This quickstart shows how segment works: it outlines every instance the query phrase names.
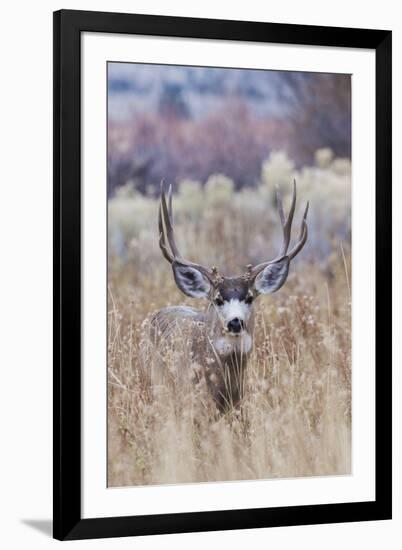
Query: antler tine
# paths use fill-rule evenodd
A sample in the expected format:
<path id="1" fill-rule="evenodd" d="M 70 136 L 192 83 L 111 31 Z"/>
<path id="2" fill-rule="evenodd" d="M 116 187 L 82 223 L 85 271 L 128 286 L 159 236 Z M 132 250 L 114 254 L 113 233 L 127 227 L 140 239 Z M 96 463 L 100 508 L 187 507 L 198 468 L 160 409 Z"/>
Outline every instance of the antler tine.
<path id="1" fill-rule="evenodd" d="M 162 253 L 165 258 L 165 259 L 171 263 L 174 261 L 174 258 L 168 250 L 166 244 L 165 233 L 163 225 L 161 206 L 159 204 L 158 217 L 159 240 L 159 245 L 161 249 Z"/>
<path id="2" fill-rule="evenodd" d="M 294 179 L 293 186 L 293 192 L 292 201 L 289 213 L 286 222 L 284 213 L 282 200 L 278 189 L 276 189 L 276 193 L 278 205 L 279 214 L 283 230 L 283 241 L 281 249 L 279 255 L 280 257 L 285 255 L 289 246 L 291 235 L 291 229 L 296 203 L 296 183 Z"/>
<path id="3" fill-rule="evenodd" d="M 167 240 L 173 254 L 177 258 L 181 258 L 181 255 L 179 251 L 175 241 L 174 234 L 171 217 L 169 214 L 169 210 L 166 201 L 165 192 L 164 194 L 163 183 L 161 189 L 161 203 L 163 220 L 166 232 Z M 171 194 L 171 187 L 169 190 L 169 198 L 170 210 L 172 209 L 171 202 L 172 201 Z"/>
<path id="4" fill-rule="evenodd" d="M 163 215 L 162 208 L 162 200 L 160 201 L 158 212 L 158 218 L 159 240 L 159 245 L 161 249 L 162 253 L 166 260 L 172 263 L 175 259 L 168 249 L 166 242 L 166 234 L 164 224 L 165 219 Z M 161 183 L 161 197 L 163 193 L 163 180 Z"/>
<path id="5" fill-rule="evenodd" d="M 164 237 L 162 232 L 160 235 L 159 241 L 159 245 L 161 249 L 162 253 L 165 258 L 169 263 L 172 263 L 176 260 L 168 250 L 164 241 Z"/>
<path id="6" fill-rule="evenodd" d="M 166 243 L 165 229 L 164 227 L 162 215 L 162 210 L 161 203 L 159 205 L 158 214 L 158 218 L 159 240 L 159 244 L 163 254 L 166 259 L 171 263 L 174 259 L 174 258 L 171 254 L 167 248 Z"/>
<path id="7" fill-rule="evenodd" d="M 161 209 L 161 205 L 159 203 L 158 214 L 158 227 L 160 238 L 161 239 L 164 241 L 164 230 L 163 226 Z"/>
<path id="8" fill-rule="evenodd" d="M 287 250 L 289 246 L 291 235 L 291 228 L 296 205 L 296 183 L 294 180 L 293 185 L 293 193 L 291 205 L 287 219 L 285 217 L 282 200 L 278 189 L 276 189 L 277 202 L 279 215 L 283 231 L 283 241 L 280 252 L 273 260 L 264 262 L 248 269 L 247 278 L 250 279 L 254 279 L 268 265 L 279 261 L 286 257 L 290 260 L 294 258 L 300 251 L 303 247 L 307 240 L 308 232 L 307 221 L 307 215 L 309 207 L 309 203 L 308 201 L 303 216 L 298 241 L 288 254 Z"/>
<path id="9" fill-rule="evenodd" d="M 288 254 L 290 260 L 294 258 L 298 254 L 305 244 L 307 240 L 308 234 L 308 227 L 306 222 L 309 206 L 309 202 L 307 202 L 305 210 L 303 215 L 300 232 L 298 240 L 296 244 Z"/>
<path id="10" fill-rule="evenodd" d="M 173 226 L 172 193 L 172 187 L 169 185 L 168 196 L 168 200 L 166 201 L 163 181 L 161 184 L 161 199 L 159 207 L 158 219 L 159 237 L 159 245 L 163 255 L 167 261 L 171 264 L 175 262 L 184 266 L 193 267 L 197 269 L 209 278 L 211 282 L 215 280 L 216 276 L 210 268 L 185 260 L 181 255 L 175 241 Z"/>
<path id="11" fill-rule="evenodd" d="M 168 209 L 169 217 L 172 225 L 173 227 L 173 218 L 172 199 L 172 186 L 170 183 L 168 191 Z"/>

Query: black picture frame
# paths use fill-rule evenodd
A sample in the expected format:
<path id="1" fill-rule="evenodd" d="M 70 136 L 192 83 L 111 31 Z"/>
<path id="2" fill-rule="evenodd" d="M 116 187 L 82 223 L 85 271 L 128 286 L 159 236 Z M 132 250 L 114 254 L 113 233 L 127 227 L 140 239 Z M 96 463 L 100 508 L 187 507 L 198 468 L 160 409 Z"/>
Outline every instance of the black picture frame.
<path id="1" fill-rule="evenodd" d="M 252 22 L 62 10 L 54 13 L 54 512 L 53 533 L 55 538 L 63 540 L 219 530 L 390 519 L 392 511 L 391 374 L 391 238 L 391 143 L 392 129 L 391 106 L 391 75 L 392 35 L 390 31 Z M 376 437 L 375 448 L 376 496 L 375 501 L 219 511 L 82 519 L 81 510 L 81 188 L 80 180 L 81 166 L 81 36 L 83 32 L 136 34 L 194 38 L 373 49 L 376 57 L 376 348 L 375 404 L 376 408 Z"/>

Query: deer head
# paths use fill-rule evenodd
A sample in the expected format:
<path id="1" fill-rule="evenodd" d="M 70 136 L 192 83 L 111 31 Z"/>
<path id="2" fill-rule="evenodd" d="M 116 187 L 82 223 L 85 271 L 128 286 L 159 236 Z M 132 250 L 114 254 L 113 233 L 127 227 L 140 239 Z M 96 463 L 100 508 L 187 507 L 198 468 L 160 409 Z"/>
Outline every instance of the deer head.
<path id="1" fill-rule="evenodd" d="M 215 311 L 225 333 L 231 336 L 239 336 L 247 330 L 247 325 L 251 316 L 253 303 L 260 294 L 270 294 L 280 289 L 287 279 L 291 260 L 298 254 L 306 243 L 308 232 L 307 223 L 308 201 L 303 215 L 299 237 L 293 248 L 288 252 L 291 236 L 291 228 L 296 205 L 296 183 L 294 182 L 292 200 L 289 215 L 285 217 L 281 195 L 276 190 L 279 216 L 283 232 L 283 241 L 279 254 L 273 259 L 254 266 L 249 264 L 245 273 L 238 277 L 225 277 L 219 274 L 216 266 L 212 268 L 185 260 L 181 255 L 176 244 L 173 227 L 172 198 L 172 187 L 169 187 L 167 201 L 162 183 L 161 190 L 161 197 L 158 220 L 159 224 L 159 244 L 164 257 L 172 266 L 174 277 L 178 288 L 187 296 L 199 298 L 205 298 L 209 300 L 209 307 Z"/>

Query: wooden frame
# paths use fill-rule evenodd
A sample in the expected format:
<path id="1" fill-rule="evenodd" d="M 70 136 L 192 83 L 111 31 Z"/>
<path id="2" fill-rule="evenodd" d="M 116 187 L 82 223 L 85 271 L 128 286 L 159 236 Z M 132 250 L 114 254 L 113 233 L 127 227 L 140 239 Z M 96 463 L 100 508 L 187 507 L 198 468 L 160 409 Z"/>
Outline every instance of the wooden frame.
<path id="1" fill-rule="evenodd" d="M 62 10 L 54 14 L 54 537 L 58 539 L 75 539 L 234 529 L 386 519 L 391 518 L 391 478 L 392 474 L 391 449 L 391 195 L 391 32 L 387 31 L 230 21 Z M 376 286 L 376 319 L 376 501 L 350 503 L 267 508 L 222 511 L 89 519 L 82 519 L 81 510 L 81 230 L 80 222 L 81 120 L 80 104 L 81 35 L 84 31 L 93 32 L 135 34 L 325 46 L 374 49 L 376 56 Z"/>

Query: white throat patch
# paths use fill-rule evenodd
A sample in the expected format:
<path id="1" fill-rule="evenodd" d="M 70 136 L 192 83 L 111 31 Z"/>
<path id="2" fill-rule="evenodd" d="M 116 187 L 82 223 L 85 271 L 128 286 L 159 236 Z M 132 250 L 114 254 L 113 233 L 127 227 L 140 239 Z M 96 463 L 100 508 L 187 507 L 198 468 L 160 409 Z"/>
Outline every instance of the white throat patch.
<path id="1" fill-rule="evenodd" d="M 236 352 L 246 354 L 250 352 L 252 345 L 252 338 L 249 333 L 243 332 L 236 336 L 224 336 L 220 337 L 213 342 L 213 345 L 217 353 L 222 356 L 232 354 L 230 353 Z"/>

